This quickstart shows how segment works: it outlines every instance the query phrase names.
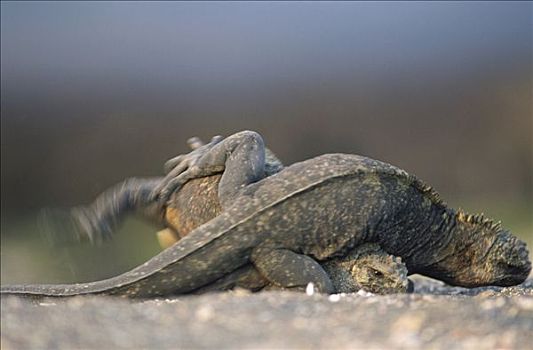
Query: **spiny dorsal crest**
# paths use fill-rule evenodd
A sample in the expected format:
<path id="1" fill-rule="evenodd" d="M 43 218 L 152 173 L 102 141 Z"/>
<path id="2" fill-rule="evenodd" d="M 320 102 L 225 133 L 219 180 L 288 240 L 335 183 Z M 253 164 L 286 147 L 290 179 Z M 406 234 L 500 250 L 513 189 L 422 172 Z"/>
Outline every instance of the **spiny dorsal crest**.
<path id="1" fill-rule="evenodd" d="M 415 188 L 421 192 L 429 199 L 435 204 L 441 206 L 446 207 L 446 203 L 442 200 L 439 193 L 432 188 L 432 187 L 425 183 L 414 175 L 408 174 L 408 182 Z"/>
<path id="2" fill-rule="evenodd" d="M 398 256 L 388 255 L 386 259 L 386 261 L 390 263 L 394 263 L 401 264 L 402 262 L 402 261 L 401 257 Z"/>
<path id="3" fill-rule="evenodd" d="M 396 172 L 396 176 L 403 176 L 407 175 L 407 179 L 408 183 L 432 201 L 433 204 L 447 208 L 446 203 L 441 199 L 440 194 L 427 184 L 425 183 L 414 175 L 408 174 L 401 170 Z M 494 232 L 498 233 L 504 230 L 501 224 L 501 221 L 495 222 L 490 219 L 485 217 L 483 213 L 474 215 L 468 214 L 460 209 L 456 212 L 455 216 L 458 221 L 482 226 Z"/>
<path id="4" fill-rule="evenodd" d="M 501 223 L 501 221 L 495 222 L 490 219 L 485 217 L 483 213 L 477 214 L 472 215 L 465 212 L 461 209 L 459 209 L 456 214 L 457 220 L 465 223 L 469 223 L 475 225 L 479 225 L 484 227 L 493 231 L 499 232 L 503 230 Z"/>

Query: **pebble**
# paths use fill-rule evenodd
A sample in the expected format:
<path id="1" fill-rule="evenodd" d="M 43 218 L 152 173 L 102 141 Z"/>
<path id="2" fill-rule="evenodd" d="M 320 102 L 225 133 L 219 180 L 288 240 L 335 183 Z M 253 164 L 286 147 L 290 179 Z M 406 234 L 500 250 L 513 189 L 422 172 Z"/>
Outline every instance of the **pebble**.
<path id="1" fill-rule="evenodd" d="M 314 288 L 314 284 L 311 282 L 307 284 L 306 289 L 305 291 L 308 296 L 310 296 L 314 295 L 315 291 Z"/>

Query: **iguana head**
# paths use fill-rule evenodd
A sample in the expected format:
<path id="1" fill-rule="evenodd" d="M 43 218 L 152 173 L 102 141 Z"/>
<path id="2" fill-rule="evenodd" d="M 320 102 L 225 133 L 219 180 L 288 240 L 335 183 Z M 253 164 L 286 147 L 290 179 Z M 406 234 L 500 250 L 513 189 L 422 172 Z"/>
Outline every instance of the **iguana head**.
<path id="1" fill-rule="evenodd" d="M 407 278 L 407 269 L 399 257 L 394 257 L 381 250 L 378 244 L 368 243 L 356 247 L 349 252 L 344 258 L 333 260 L 322 265 L 330 277 L 335 288 L 338 293 L 352 293 L 362 289 L 368 292 L 378 294 L 407 293 L 412 286 Z"/>
<path id="2" fill-rule="evenodd" d="M 485 285 L 508 286 L 516 285 L 525 281 L 531 271 L 531 264 L 526 244 L 506 231 L 501 231 L 490 239 L 481 239 L 477 245 L 479 250 L 485 252 L 484 256 L 480 254 L 472 255 L 475 257 L 469 267 L 459 271 L 457 275 L 466 282 L 463 284 L 467 287 L 470 280 L 476 285 Z"/>
<path id="3" fill-rule="evenodd" d="M 488 253 L 486 261 L 486 268 L 490 273 L 490 277 L 495 281 L 494 284 L 501 286 L 509 286 L 521 283 L 528 277 L 531 271 L 531 262 L 529 259 L 529 255 L 526 244 L 508 232 L 504 231 L 495 238 L 494 243 Z"/>
<path id="4" fill-rule="evenodd" d="M 455 243 L 454 254 L 449 254 L 448 258 L 444 260 L 442 266 L 446 266 L 445 278 L 438 278 L 451 284 L 466 287 L 476 287 L 485 285 L 508 286 L 520 284 L 526 280 L 531 271 L 531 263 L 526 244 L 506 230 L 498 223 L 494 223 L 480 215 L 469 215 L 459 212 L 456 218 L 455 230 L 460 238 Z"/>
<path id="5" fill-rule="evenodd" d="M 351 270 L 351 275 L 357 285 L 364 290 L 376 294 L 404 293 L 409 291 L 409 282 L 407 278 L 407 269 L 399 257 L 394 257 L 390 255 L 377 253 L 369 253 L 361 256 L 353 266 Z"/>

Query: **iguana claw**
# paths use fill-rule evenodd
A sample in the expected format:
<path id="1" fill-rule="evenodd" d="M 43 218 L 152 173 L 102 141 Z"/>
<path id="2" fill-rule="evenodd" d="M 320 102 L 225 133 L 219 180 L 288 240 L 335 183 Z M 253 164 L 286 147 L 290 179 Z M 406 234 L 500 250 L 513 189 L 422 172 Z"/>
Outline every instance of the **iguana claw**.
<path id="1" fill-rule="evenodd" d="M 205 145 L 205 144 L 199 137 L 195 136 L 187 140 L 187 143 L 191 149 L 192 150 L 194 150 L 200 148 L 200 147 Z"/>
<path id="2" fill-rule="evenodd" d="M 209 143 L 205 144 L 197 137 L 190 138 L 187 143 L 192 150 L 190 153 L 177 156 L 167 161 L 164 166 L 164 170 L 166 174 L 165 178 L 161 182 L 152 192 L 151 197 L 161 203 L 166 203 L 172 194 L 190 179 L 208 175 L 211 175 L 211 172 L 200 168 L 198 164 L 203 156 L 214 146 L 223 140 L 222 136 L 217 135 L 213 137 Z"/>
<path id="3" fill-rule="evenodd" d="M 167 174 L 183 161 L 185 157 L 191 153 L 179 155 L 166 161 L 164 165 L 164 173 Z M 191 150 L 194 151 L 206 145 L 199 137 L 195 136 L 188 139 L 187 143 Z M 223 138 L 222 136 L 218 135 L 214 136 L 209 144 L 215 144 L 220 142 Z"/>

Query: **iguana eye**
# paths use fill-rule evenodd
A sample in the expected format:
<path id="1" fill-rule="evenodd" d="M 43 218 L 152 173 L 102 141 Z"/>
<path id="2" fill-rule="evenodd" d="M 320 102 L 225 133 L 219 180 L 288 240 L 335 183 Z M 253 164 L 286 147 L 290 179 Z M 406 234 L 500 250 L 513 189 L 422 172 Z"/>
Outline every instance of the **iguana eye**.
<path id="1" fill-rule="evenodd" d="M 372 269 L 372 272 L 374 276 L 379 277 L 383 276 L 383 273 L 381 271 Z"/>

